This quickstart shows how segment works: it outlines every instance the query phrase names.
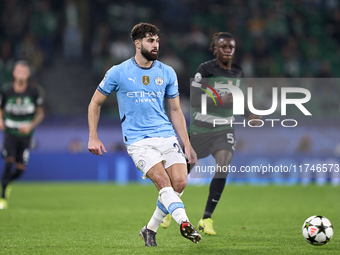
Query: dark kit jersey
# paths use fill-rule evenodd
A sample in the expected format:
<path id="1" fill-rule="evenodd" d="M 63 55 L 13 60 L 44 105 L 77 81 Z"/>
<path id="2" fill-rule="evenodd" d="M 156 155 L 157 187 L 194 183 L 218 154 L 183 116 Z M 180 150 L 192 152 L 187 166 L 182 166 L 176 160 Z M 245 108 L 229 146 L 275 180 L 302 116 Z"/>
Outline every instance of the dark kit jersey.
<path id="1" fill-rule="evenodd" d="M 38 88 L 28 86 L 26 90 L 22 93 L 16 93 L 12 85 L 2 91 L 0 95 L 0 106 L 3 111 L 4 119 L 4 123 L 6 128 L 5 132 L 13 135 L 20 136 L 32 136 L 33 131 L 27 135 L 20 133 L 18 129 L 22 126 L 30 123 L 33 119 L 36 111 L 36 107 L 43 106 L 43 99 L 39 93 Z"/>
<path id="2" fill-rule="evenodd" d="M 231 68 L 230 70 L 223 69 L 217 62 L 215 58 L 214 60 L 208 61 L 201 64 L 198 68 L 196 74 L 199 73 L 202 75 L 202 78 L 226 77 L 235 78 L 242 78 L 244 74 L 243 75 L 243 70 L 238 66 L 236 64 L 232 63 Z"/>
<path id="3" fill-rule="evenodd" d="M 224 69 L 217 63 L 216 59 L 202 63 L 198 68 L 193 81 L 191 84 L 191 105 L 195 107 L 193 118 L 191 123 L 190 130 L 195 133 L 218 132 L 227 129 L 233 129 L 233 127 L 229 125 L 217 126 L 214 127 L 214 120 L 219 119 L 224 119 L 229 121 L 229 123 L 234 120 L 232 107 L 224 105 L 218 99 L 230 92 L 227 88 L 223 87 L 224 84 L 233 85 L 239 87 L 243 76 L 243 70 L 235 64 L 232 64 L 229 70 Z M 206 97 L 213 97 L 216 104 L 208 107 L 207 114 L 201 114 L 201 94 L 210 94 Z"/>

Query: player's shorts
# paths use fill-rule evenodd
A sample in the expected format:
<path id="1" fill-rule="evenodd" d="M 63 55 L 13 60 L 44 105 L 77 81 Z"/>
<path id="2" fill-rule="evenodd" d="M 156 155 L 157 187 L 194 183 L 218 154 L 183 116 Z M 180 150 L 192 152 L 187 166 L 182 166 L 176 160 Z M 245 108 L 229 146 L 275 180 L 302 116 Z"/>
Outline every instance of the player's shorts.
<path id="1" fill-rule="evenodd" d="M 197 155 L 198 159 L 206 157 L 211 154 L 213 155 L 217 151 L 221 150 L 225 150 L 229 151 L 233 154 L 235 150 L 236 143 L 236 139 L 234 133 L 234 129 L 228 129 L 219 132 L 215 132 L 199 134 L 192 132 L 190 134 L 190 142 Z"/>
<path id="2" fill-rule="evenodd" d="M 172 165 L 177 163 L 186 164 L 186 160 L 183 152 L 180 146 L 176 137 L 172 136 L 167 138 L 160 137 L 152 138 L 147 138 L 136 142 L 128 146 L 127 149 L 128 153 L 131 157 L 136 166 L 143 174 L 142 178 L 147 179 L 146 173 L 155 165 L 160 162 L 162 162 L 165 169 L 169 168 Z"/>
<path id="3" fill-rule="evenodd" d="M 5 136 L 4 142 L 4 146 L 2 151 L 2 155 L 4 158 L 7 157 L 11 157 L 15 158 L 15 162 L 17 163 L 21 163 L 25 165 L 27 165 L 29 159 L 30 151 L 31 137 L 25 137 L 15 136 L 11 134 L 6 133 Z"/>

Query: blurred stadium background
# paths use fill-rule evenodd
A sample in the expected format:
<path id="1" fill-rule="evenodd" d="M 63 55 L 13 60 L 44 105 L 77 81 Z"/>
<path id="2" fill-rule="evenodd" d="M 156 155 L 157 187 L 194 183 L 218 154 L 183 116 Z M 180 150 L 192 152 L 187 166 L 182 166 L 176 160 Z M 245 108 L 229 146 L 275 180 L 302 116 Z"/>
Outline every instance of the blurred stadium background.
<path id="1" fill-rule="evenodd" d="M 188 121 L 190 113 L 189 106 L 189 83 L 200 63 L 214 58 L 208 50 L 213 33 L 224 30 L 233 34 L 237 43 L 235 62 L 243 68 L 246 77 L 269 78 L 314 78 L 319 82 L 308 87 L 313 97 L 308 107 L 314 116 L 303 118 L 296 113 L 299 123 L 297 128 L 264 127 L 259 129 L 247 128 L 237 128 L 238 145 L 233 164 L 238 165 L 265 163 L 274 165 L 281 164 L 328 163 L 339 164 L 340 148 L 340 86 L 337 79 L 328 80 L 340 76 L 340 3 L 336 0 L 231 0 L 227 1 L 215 0 L 210 1 L 196 0 L 155 0 L 151 1 L 69 0 L 60 1 L 46 0 L 0 0 L 0 86 L 10 83 L 13 64 L 17 59 L 27 59 L 32 65 L 33 73 L 32 82 L 42 90 L 46 98 L 46 118 L 36 130 L 31 158 L 24 180 L 91 181 L 115 181 L 122 183 L 141 181 L 140 174 L 126 153 L 122 140 L 115 96 L 110 96 L 103 108 L 98 131 L 108 150 L 108 156 L 94 157 L 87 152 L 87 107 L 94 91 L 108 68 L 134 55 L 134 49 L 129 36 L 132 26 L 141 21 L 155 23 L 161 30 L 160 60 L 172 66 L 176 71 L 179 78 L 182 106 Z M 333 176 L 328 174 L 314 180 L 312 174 L 301 180 L 294 176 L 283 179 L 262 179 L 252 175 L 234 181 L 262 183 L 284 183 L 310 182 L 339 184 L 339 175 Z M 271 91 L 258 85 L 256 93 L 262 102 L 271 102 Z M 202 183 L 204 179 L 191 179 L 191 183 Z"/>

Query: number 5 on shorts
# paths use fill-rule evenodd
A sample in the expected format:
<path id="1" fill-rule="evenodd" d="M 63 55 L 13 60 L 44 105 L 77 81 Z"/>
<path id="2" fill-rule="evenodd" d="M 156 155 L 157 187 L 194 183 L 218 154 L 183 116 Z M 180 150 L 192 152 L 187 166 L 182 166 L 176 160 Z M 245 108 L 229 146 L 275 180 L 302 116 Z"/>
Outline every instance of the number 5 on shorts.
<path id="1" fill-rule="evenodd" d="M 235 150 L 235 143 L 234 134 L 232 133 L 227 133 L 227 142 L 231 144 L 232 144 L 232 149 Z"/>

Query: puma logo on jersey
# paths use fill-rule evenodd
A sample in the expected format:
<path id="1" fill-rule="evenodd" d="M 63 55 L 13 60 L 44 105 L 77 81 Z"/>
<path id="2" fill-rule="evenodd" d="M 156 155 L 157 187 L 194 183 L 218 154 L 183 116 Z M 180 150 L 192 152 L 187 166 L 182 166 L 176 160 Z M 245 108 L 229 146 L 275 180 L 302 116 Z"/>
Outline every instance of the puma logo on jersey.
<path id="1" fill-rule="evenodd" d="M 136 76 L 134 79 L 130 78 L 127 79 L 130 80 L 134 82 L 135 84 Z"/>

